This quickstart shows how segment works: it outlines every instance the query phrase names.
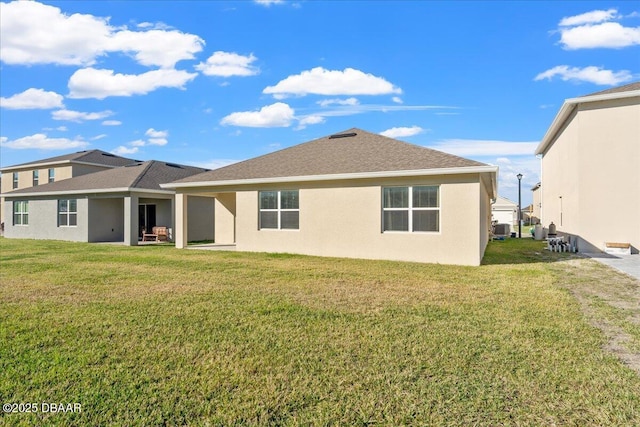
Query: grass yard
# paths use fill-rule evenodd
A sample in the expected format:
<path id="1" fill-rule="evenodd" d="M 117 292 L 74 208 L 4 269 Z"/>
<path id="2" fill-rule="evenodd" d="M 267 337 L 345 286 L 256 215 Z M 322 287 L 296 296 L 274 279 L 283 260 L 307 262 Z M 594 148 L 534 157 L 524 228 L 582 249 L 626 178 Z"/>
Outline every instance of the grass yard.
<path id="1" fill-rule="evenodd" d="M 593 267 L 591 260 L 576 260 L 572 255 L 545 252 L 541 242 L 517 239 L 491 243 L 481 268 L 265 254 L 179 250 L 166 246 L 127 247 L 107 245 L 0 239 L 0 402 L 5 403 L 36 403 L 37 413 L 5 413 L 0 416 L 0 425 L 182 426 L 277 425 L 399 425 L 640 426 L 640 376 L 606 348 L 608 337 L 588 322 L 606 315 L 622 324 L 619 311 L 611 312 L 592 299 L 593 311 L 586 316 L 576 289 L 588 285 L 577 262 Z M 43 412 L 43 403 L 80 403 L 80 413 Z M 607 270 L 599 286 L 623 277 Z"/>

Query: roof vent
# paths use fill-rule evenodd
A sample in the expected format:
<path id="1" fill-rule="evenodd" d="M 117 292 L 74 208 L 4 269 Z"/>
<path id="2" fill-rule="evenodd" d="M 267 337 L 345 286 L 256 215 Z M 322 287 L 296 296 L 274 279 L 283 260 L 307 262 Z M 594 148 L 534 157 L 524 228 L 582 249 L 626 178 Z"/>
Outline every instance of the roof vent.
<path id="1" fill-rule="evenodd" d="M 105 152 L 101 154 L 104 156 L 111 157 L 115 157 L 117 156 L 111 153 L 107 153 Z"/>
<path id="2" fill-rule="evenodd" d="M 336 134 L 329 136 L 329 139 L 333 139 L 344 138 L 352 137 L 357 135 L 357 133 L 345 133 L 343 134 Z"/>
<path id="3" fill-rule="evenodd" d="M 131 163 L 133 164 L 128 164 L 123 167 L 135 167 L 140 166 L 143 164 L 141 163 Z"/>
<path id="4" fill-rule="evenodd" d="M 165 163 L 165 165 L 169 167 L 178 168 L 182 169 L 182 166 L 177 164 L 171 163 Z"/>

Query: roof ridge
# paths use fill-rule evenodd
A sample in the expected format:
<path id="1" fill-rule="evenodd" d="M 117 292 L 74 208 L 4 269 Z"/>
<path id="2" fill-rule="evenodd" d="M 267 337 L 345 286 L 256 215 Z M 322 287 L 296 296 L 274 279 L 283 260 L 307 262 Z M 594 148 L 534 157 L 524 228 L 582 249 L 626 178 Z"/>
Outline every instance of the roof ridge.
<path id="1" fill-rule="evenodd" d="M 140 172 L 131 184 L 130 186 L 131 188 L 135 188 L 136 186 L 142 179 L 150 169 L 152 165 L 157 162 L 154 160 L 150 160 L 145 162 L 140 163 L 140 165 L 147 163 L 142 172 Z M 126 167 L 128 166 L 124 166 L 122 167 Z"/>

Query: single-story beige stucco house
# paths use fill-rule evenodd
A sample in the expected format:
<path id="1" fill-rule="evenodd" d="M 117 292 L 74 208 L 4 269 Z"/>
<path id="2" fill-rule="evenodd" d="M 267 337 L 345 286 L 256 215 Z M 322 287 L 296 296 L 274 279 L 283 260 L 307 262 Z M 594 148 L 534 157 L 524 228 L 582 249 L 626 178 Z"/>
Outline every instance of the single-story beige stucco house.
<path id="1" fill-rule="evenodd" d="M 496 197 L 496 167 L 378 135 L 355 128 L 252 159 L 162 185 L 162 188 L 176 190 L 175 241 L 178 248 L 185 247 L 190 238 L 190 223 L 194 213 L 187 202 L 193 197 L 209 197 L 215 200 L 214 240 L 218 244 L 233 244 L 241 251 L 281 252 L 325 256 L 412 261 L 449 264 L 479 265 L 489 238 L 491 223 L 491 200 Z"/>
<path id="2" fill-rule="evenodd" d="M 88 242 L 122 242 L 128 245 L 136 245 L 142 236 L 142 229 L 149 231 L 155 226 L 163 226 L 171 229 L 174 225 L 174 191 L 160 188 L 161 183 L 169 182 L 206 171 L 205 169 L 156 161 L 146 161 L 104 170 L 5 193 L 5 209 L 10 214 L 5 225 L 5 238 L 49 239 Z M 190 199 L 190 206 L 194 212 L 192 236 L 199 240 L 213 239 L 213 204 L 210 198 L 196 198 Z"/>
<path id="3" fill-rule="evenodd" d="M 536 150 L 536 154 L 542 156 L 541 184 L 535 191 L 540 192 L 541 222 L 547 228 L 552 222 L 556 225 L 558 233 L 574 236 L 578 241 L 578 251 L 591 252 L 605 250 L 608 243 L 631 245 L 632 252 L 638 253 L 640 245 L 640 81 L 577 98 L 566 100 Z"/>

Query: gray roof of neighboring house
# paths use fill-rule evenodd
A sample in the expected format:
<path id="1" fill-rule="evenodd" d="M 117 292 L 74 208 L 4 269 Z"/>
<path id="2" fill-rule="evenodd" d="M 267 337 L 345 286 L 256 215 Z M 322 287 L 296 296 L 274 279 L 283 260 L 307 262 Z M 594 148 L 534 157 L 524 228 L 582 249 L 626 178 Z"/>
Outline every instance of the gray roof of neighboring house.
<path id="1" fill-rule="evenodd" d="M 97 149 L 92 150 L 88 150 L 52 157 L 2 168 L 3 171 L 6 170 L 21 168 L 43 164 L 62 163 L 84 163 L 114 167 L 127 165 L 137 161 L 133 159 L 123 157 Z"/>
<path id="2" fill-rule="evenodd" d="M 632 91 L 636 90 L 640 90 L 640 80 L 629 84 L 600 91 L 586 95 L 585 96 L 603 95 L 608 94 L 618 93 Z"/>
<path id="3" fill-rule="evenodd" d="M 486 166 L 486 164 L 420 146 L 415 145 L 358 129 L 353 128 L 335 135 L 327 136 L 258 157 L 200 174 L 185 178 L 174 183 L 190 183 L 220 181 L 288 177 L 294 177 L 395 171 Z"/>
<path id="4" fill-rule="evenodd" d="M 97 191 L 104 192 L 112 189 L 115 191 L 125 189 L 152 190 L 164 190 L 160 188 L 160 184 L 170 182 L 207 171 L 206 169 L 156 161 L 145 161 L 84 175 L 59 181 L 5 193 L 6 197 L 30 194 L 69 193 L 77 193 Z"/>

